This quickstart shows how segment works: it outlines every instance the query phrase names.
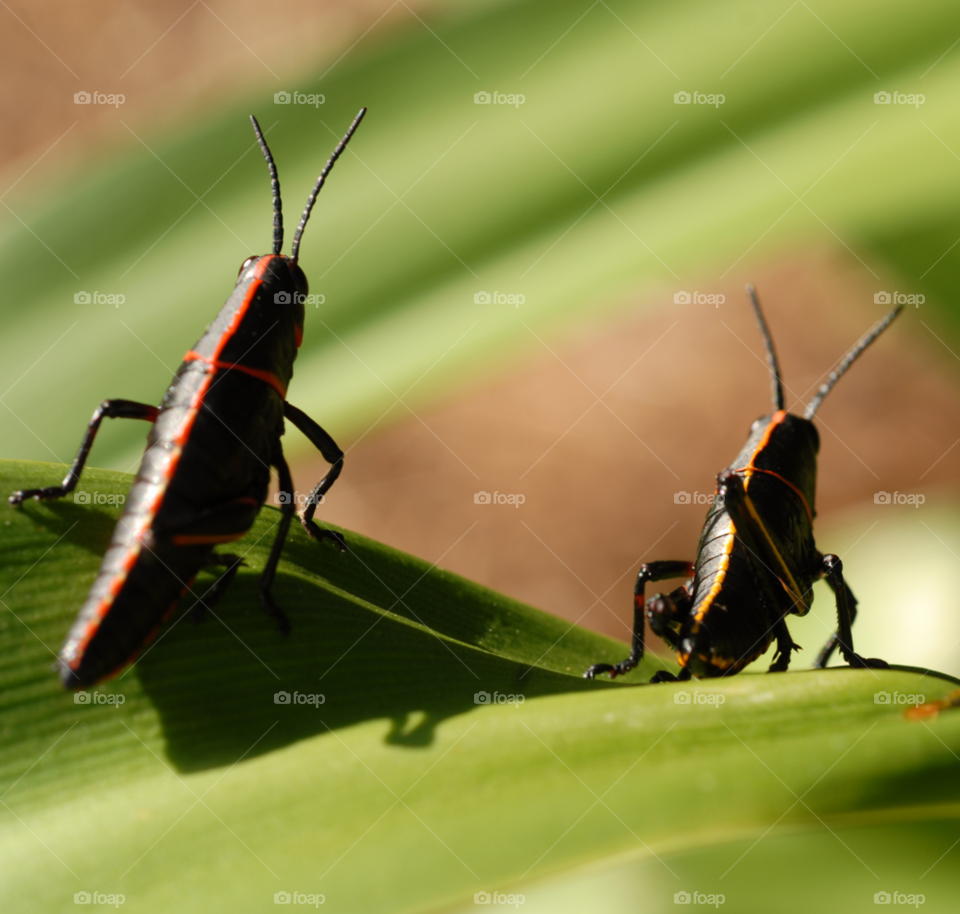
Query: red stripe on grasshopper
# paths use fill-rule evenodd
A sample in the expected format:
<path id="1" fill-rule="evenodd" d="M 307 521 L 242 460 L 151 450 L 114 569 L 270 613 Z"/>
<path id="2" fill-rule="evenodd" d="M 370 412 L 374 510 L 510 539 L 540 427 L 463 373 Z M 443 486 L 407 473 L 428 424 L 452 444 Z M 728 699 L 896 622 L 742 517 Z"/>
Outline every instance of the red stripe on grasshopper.
<path id="1" fill-rule="evenodd" d="M 73 661 L 69 665 L 74 671 L 79 667 L 88 644 L 113 605 L 140 553 L 143 535 L 152 524 L 166 494 L 166 488 L 174 473 L 194 422 L 215 375 L 212 371 L 204 380 L 179 431 L 174 439 L 174 447 L 160 489 L 152 502 L 137 518 L 138 523 L 134 531 L 135 543 L 128 548 L 111 583 L 109 595 L 98 604 L 95 613 L 95 618 L 90 621 L 78 641 Z M 210 361 L 216 362 L 227 344 L 238 329 L 262 283 L 263 274 L 275 255 L 266 255 L 258 262 L 254 277 L 243 301 L 234 314 L 230 324 L 224 332 Z"/>
<path id="2" fill-rule="evenodd" d="M 173 600 L 157 625 L 149 632 L 140 646 L 122 663 L 104 677 L 105 680 L 111 679 L 136 661 L 146 647 L 152 643 L 159 631 L 162 624 L 172 616 L 180 599 L 190 591 L 196 578 L 195 574 L 180 592 L 177 598 Z"/>
<path id="3" fill-rule="evenodd" d="M 184 361 L 202 361 L 215 370 L 236 370 L 254 377 L 267 383 L 279 393 L 282 399 L 286 399 L 286 389 L 275 373 L 251 367 L 238 363 L 231 363 L 203 356 L 191 350 L 184 357 Z"/>

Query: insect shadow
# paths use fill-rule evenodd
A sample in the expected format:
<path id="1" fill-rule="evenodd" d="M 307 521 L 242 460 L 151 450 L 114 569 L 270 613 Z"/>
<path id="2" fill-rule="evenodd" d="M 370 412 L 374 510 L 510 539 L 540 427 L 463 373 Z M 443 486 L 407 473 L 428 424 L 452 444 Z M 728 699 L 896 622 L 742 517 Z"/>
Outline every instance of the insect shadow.
<path id="1" fill-rule="evenodd" d="M 44 527 L 66 542 L 80 547 L 101 558 L 106 550 L 116 523 L 116 512 L 109 509 L 65 501 L 45 503 L 41 506 L 31 502 L 21 509 L 34 524 Z"/>
<path id="2" fill-rule="evenodd" d="M 108 683 L 109 691 L 136 692 L 135 680 L 158 713 L 170 760 L 180 770 L 200 770 L 258 756 L 310 737 L 369 721 L 382 720 L 386 743 L 413 749 L 432 744 L 438 723 L 478 707 L 475 698 L 522 695 L 526 701 L 538 696 L 625 686 L 561 675 L 476 648 L 491 625 L 491 612 L 499 623 L 518 630 L 523 624 L 512 601 L 489 591 L 484 612 L 478 610 L 476 586 L 448 573 L 415 559 L 384 561 L 382 546 L 349 532 L 350 551 L 320 550 L 297 529 L 288 543 L 289 561 L 303 572 L 282 564 L 276 580 L 277 595 L 290 617 L 293 631 L 284 639 L 259 604 L 257 551 L 251 553 L 225 597 L 193 625 L 193 606 L 213 583 L 219 571 L 203 571 L 136 663 Z M 35 526 L 48 529 L 50 537 L 73 543 L 99 562 L 108 545 L 116 520 L 116 509 L 63 501 L 24 505 L 22 510 Z M 268 508 L 247 542 L 269 544 L 274 512 Z M 278 692 L 290 695 L 290 704 L 276 704 Z"/>
<path id="3" fill-rule="evenodd" d="M 378 609 L 365 599 L 281 569 L 276 582 L 293 626 L 290 636 L 282 639 L 260 610 L 254 571 L 241 571 L 231 591 L 199 625 L 190 624 L 190 597 L 182 601 L 155 648 L 146 650 L 134 669 L 145 693 L 159 713 L 170 759 L 180 770 L 200 770 L 263 754 L 302 740 L 368 721 L 384 720 L 386 743 L 413 748 L 431 745 L 439 722 L 502 696 L 522 694 L 525 698 L 610 686 L 535 668 L 450 639 L 424 626 Z M 198 595 L 212 579 L 195 585 Z M 413 613 L 419 604 L 406 600 Z"/>

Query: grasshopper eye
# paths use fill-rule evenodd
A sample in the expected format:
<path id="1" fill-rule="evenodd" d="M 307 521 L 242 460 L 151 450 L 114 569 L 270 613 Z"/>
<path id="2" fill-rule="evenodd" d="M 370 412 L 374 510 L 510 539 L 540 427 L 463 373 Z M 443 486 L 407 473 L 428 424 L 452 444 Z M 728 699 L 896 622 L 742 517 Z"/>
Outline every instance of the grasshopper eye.
<path id="1" fill-rule="evenodd" d="M 244 272 L 252 263 L 259 259 L 257 256 L 251 256 L 246 259 L 242 264 L 238 272 L 238 276 Z"/>

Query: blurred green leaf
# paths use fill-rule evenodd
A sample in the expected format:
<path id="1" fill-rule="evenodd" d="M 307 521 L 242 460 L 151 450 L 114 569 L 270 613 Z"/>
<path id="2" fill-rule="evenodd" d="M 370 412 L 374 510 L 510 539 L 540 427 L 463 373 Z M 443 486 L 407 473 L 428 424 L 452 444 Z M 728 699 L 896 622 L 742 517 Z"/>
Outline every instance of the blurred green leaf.
<path id="1" fill-rule="evenodd" d="M 745 0 L 721 6 L 702 2 L 594 5 L 539 1 L 437 9 L 429 31 L 400 7 L 339 62 L 324 61 L 294 89 L 324 92 L 324 106 L 273 105 L 275 85 L 181 127 L 179 134 L 134 122 L 109 161 L 78 167 L 65 186 L 19 185 L 7 203 L 29 229 L 8 213 L 0 228 L 0 288 L 4 288 L 0 361 L 6 369 L 3 455 L 68 460 L 82 422 L 105 395 L 157 402 L 179 360 L 225 300 L 242 259 L 267 248 L 270 230 L 268 181 L 245 115 L 254 110 L 270 133 L 291 226 L 324 158 L 362 103 L 370 114 L 326 187 L 304 240 L 302 265 L 323 302 L 311 310 L 290 397 L 341 438 L 360 434 L 402 398 L 413 406 L 537 343 L 533 336 L 646 295 L 667 301 L 688 284 L 717 282 L 733 268 L 802 244 L 830 245 L 876 278 L 877 289 L 923 292 L 938 322 L 957 327 L 960 266 L 960 116 L 954 103 L 960 63 L 949 36 L 960 33 L 960 9 L 942 0 L 905 11 L 900 3 L 845 0 L 820 11 L 802 3 L 778 12 Z M 106 429 L 99 453 L 111 466 L 127 470 L 140 449 L 137 428 Z M 673 104 L 678 90 L 724 94 L 721 107 Z M 522 293 L 522 308 L 473 303 L 479 291 Z M 880 90 L 924 94 L 921 107 L 874 104 Z M 522 106 L 473 104 L 478 90 L 525 95 Z M 74 304 L 78 291 L 123 294 L 124 305 Z"/>
<path id="2" fill-rule="evenodd" d="M 226 597 L 200 626 L 172 620 L 134 668 L 99 689 L 89 705 L 59 691 L 49 665 L 97 568 L 117 511 L 94 500 L 89 506 L 63 500 L 5 509 L 0 532 L 3 651 L 0 655 L 0 775 L 4 812 L 0 825 L 4 911 L 71 910 L 75 891 L 123 893 L 130 911 L 272 910 L 274 892 L 323 893 L 329 911 L 446 910 L 480 891 L 522 891 L 534 881 L 589 864 L 730 845 L 740 855 L 778 819 L 786 830 L 933 823 L 960 809 L 960 714 L 947 712 L 922 724 L 905 720 L 902 706 L 875 703 L 879 690 L 941 698 L 958 683 L 937 673 L 830 670 L 653 687 L 582 680 L 587 663 L 621 657 L 626 648 L 350 532 L 348 554 L 315 544 L 294 528 L 277 579 L 276 596 L 294 623 L 291 637 L 282 640 L 260 609 L 254 584 L 269 549 L 278 512 L 267 508 L 237 549 L 248 562 Z M 0 462 L 0 490 L 54 482 L 56 465 Z M 130 477 L 88 469 L 83 490 L 107 495 L 125 493 Z M 684 885 L 660 874 L 645 883 L 661 908 Z M 277 691 L 324 696 L 323 704 L 275 704 Z M 661 662 L 649 656 L 633 679 L 644 681 Z M 519 698 L 477 706 L 477 692 Z M 954 885 L 955 871 L 945 869 L 938 885 Z M 200 577 L 193 588 L 200 594 L 212 579 Z"/>

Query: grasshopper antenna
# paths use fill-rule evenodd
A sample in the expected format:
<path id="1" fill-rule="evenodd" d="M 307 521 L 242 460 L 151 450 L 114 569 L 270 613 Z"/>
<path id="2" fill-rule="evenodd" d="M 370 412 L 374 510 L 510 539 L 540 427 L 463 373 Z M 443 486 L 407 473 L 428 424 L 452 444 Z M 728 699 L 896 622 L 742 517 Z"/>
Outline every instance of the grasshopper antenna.
<path id="1" fill-rule="evenodd" d="M 758 300 L 753 284 L 747 284 L 746 291 L 750 297 L 755 315 L 765 346 L 767 363 L 771 377 L 772 400 L 775 411 L 782 411 L 784 407 L 784 396 L 779 365 L 772 339 Z"/>
<path id="2" fill-rule="evenodd" d="M 862 353 L 893 321 L 903 309 L 904 305 L 899 305 L 872 327 L 844 357 L 836 369 L 832 371 L 827 380 L 819 389 L 817 393 L 807 406 L 804 413 L 804 419 L 811 420 L 827 395 L 839 379 Z"/>
<path id="3" fill-rule="evenodd" d="M 346 133 L 337 145 L 322 171 L 313 190 L 308 198 L 302 215 L 294 236 L 291 254 L 292 263 L 297 263 L 301 237 L 317 197 L 325 182 L 327 176 L 330 172 L 356 130 L 367 111 L 367 107 L 362 107 L 349 127 Z"/>
<path id="4" fill-rule="evenodd" d="M 255 117 L 250 114 L 250 119 L 253 126 L 258 143 L 265 159 L 270 173 L 274 215 L 273 224 L 273 254 L 277 256 L 281 252 L 283 240 L 283 229 L 282 206 L 277 168 L 260 127 Z"/>

